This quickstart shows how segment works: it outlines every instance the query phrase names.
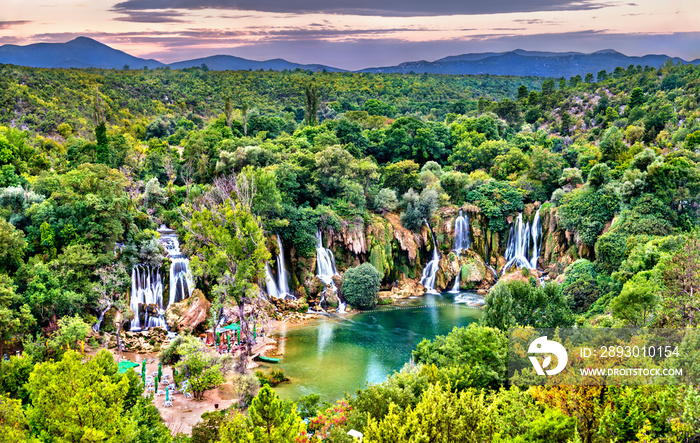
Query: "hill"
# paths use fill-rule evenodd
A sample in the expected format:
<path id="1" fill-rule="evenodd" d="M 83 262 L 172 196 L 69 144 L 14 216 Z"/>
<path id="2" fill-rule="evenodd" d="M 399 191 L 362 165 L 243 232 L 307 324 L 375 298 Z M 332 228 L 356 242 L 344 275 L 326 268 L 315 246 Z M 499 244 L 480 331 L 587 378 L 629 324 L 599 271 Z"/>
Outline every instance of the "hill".
<path id="1" fill-rule="evenodd" d="M 168 65 L 171 69 L 181 69 L 193 67 L 200 67 L 203 63 L 211 70 L 221 71 L 230 70 L 271 70 L 276 71 L 302 69 L 316 72 L 325 70 L 329 72 L 341 72 L 344 70 L 328 66 L 317 64 L 300 64 L 287 61 L 283 59 L 274 59 L 263 61 L 257 61 L 229 55 L 218 55 L 172 63 Z"/>
<path id="2" fill-rule="evenodd" d="M 610 72 L 617 67 L 626 67 L 630 65 L 650 66 L 658 68 L 671 58 L 676 63 L 689 63 L 684 60 L 663 55 L 628 56 L 613 50 L 603 50 L 588 54 L 576 52 L 557 53 L 549 52 L 536 52 L 520 50 L 501 53 L 473 53 L 447 57 L 431 62 L 425 60 L 408 62 L 393 66 L 368 68 L 361 71 L 375 73 L 432 73 L 436 74 L 477 75 L 481 74 L 500 75 L 556 77 L 570 77 L 578 75 L 584 76 L 588 73 L 595 74 L 603 70 Z M 699 64 L 700 60 L 696 60 L 690 63 Z"/>
<path id="3" fill-rule="evenodd" d="M 120 69 L 127 65 L 133 68 L 141 68 L 145 66 L 151 69 L 166 66 L 157 60 L 139 58 L 112 48 L 95 40 L 85 37 L 79 37 L 66 43 L 38 43 L 25 46 L 7 45 L 0 46 L 0 63 L 43 68 L 95 68 Z"/>

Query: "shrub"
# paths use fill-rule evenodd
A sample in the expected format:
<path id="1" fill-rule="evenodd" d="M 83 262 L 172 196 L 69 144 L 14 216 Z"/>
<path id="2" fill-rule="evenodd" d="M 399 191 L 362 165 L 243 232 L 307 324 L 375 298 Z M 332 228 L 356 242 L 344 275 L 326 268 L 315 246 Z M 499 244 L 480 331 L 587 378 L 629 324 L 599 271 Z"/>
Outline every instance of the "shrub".
<path id="1" fill-rule="evenodd" d="M 425 219 L 429 220 L 437 209 L 439 196 L 436 190 L 426 189 L 419 195 L 411 188 L 403 197 L 406 208 L 405 212 L 401 214 L 401 221 L 404 227 L 413 231 L 419 231 Z"/>
<path id="2" fill-rule="evenodd" d="M 369 263 L 364 263 L 354 268 L 348 269 L 344 274 L 341 288 L 341 292 L 347 302 L 355 307 L 364 308 L 371 308 L 377 305 L 377 294 L 381 280 L 381 275 L 373 265 Z"/>
<path id="3" fill-rule="evenodd" d="M 377 195 L 375 199 L 375 208 L 379 213 L 393 212 L 398 206 L 398 200 L 395 191 L 391 189 L 387 188 L 382 188 Z"/>

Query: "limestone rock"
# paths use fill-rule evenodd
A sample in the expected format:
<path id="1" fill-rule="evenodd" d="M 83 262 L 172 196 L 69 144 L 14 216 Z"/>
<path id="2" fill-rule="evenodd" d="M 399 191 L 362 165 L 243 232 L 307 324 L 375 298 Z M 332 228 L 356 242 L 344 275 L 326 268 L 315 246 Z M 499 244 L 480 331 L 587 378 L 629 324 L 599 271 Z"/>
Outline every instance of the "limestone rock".
<path id="1" fill-rule="evenodd" d="M 398 242 L 402 250 L 407 252 L 410 263 L 415 263 L 418 251 L 424 245 L 424 238 L 420 234 L 416 234 L 402 226 L 399 215 L 392 213 L 387 213 L 386 218 L 394 229 L 394 237 Z"/>
<path id="2" fill-rule="evenodd" d="M 404 279 L 400 280 L 398 285 L 392 288 L 388 295 L 395 300 L 408 298 L 411 297 L 420 297 L 424 295 L 426 291 L 424 287 L 416 280 L 408 279 Z M 382 296 L 386 297 L 386 290 Z"/>
<path id="3" fill-rule="evenodd" d="M 527 283 L 529 282 L 529 278 L 532 277 L 538 280 L 541 275 L 539 271 L 532 269 L 528 269 L 527 276 L 523 275 L 523 269 L 514 269 L 504 275 L 500 279 L 500 281 L 508 282 L 515 281 L 521 281 Z"/>
<path id="4" fill-rule="evenodd" d="M 178 332 L 192 332 L 201 324 L 206 321 L 211 304 L 199 289 L 195 289 L 190 297 L 180 302 L 172 304 L 166 311 L 165 318 L 167 323 L 172 330 Z"/>

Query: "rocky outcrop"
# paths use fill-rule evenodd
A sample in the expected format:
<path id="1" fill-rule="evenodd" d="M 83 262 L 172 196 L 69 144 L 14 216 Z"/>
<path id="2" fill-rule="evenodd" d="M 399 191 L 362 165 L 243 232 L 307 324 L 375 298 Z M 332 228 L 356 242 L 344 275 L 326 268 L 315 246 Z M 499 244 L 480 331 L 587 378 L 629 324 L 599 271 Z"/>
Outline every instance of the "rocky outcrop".
<path id="1" fill-rule="evenodd" d="M 506 282 L 519 281 L 529 283 L 530 278 L 540 279 L 538 278 L 542 275 L 539 271 L 531 269 L 515 269 L 510 272 L 506 273 L 505 275 L 501 276 L 499 280 Z"/>
<path id="2" fill-rule="evenodd" d="M 166 310 L 165 319 L 170 328 L 175 332 L 183 332 L 190 333 L 197 329 L 197 327 L 206 321 L 211 304 L 199 289 L 195 289 L 190 297 L 178 303 L 173 304 Z"/>
<path id="3" fill-rule="evenodd" d="M 159 352 L 161 348 L 165 346 L 169 343 L 168 332 L 163 328 L 151 328 L 142 332 L 126 332 L 122 331 L 120 335 L 123 345 L 126 351 L 141 353 L 150 353 Z M 116 336 L 114 344 L 116 347 Z"/>
<path id="4" fill-rule="evenodd" d="M 402 279 L 388 291 L 382 291 L 378 293 L 378 299 L 389 298 L 396 300 L 404 299 L 412 297 L 420 297 L 425 295 L 426 290 L 417 280 L 411 279 Z"/>
<path id="5" fill-rule="evenodd" d="M 437 274 L 436 283 L 438 290 L 445 291 L 452 289 L 456 276 L 460 274 L 460 290 L 474 290 L 490 286 L 495 284 L 496 280 L 493 274 L 486 266 L 482 258 L 474 250 L 469 250 L 463 255 L 458 257 L 455 253 L 451 251 L 440 260 L 439 269 Z"/>

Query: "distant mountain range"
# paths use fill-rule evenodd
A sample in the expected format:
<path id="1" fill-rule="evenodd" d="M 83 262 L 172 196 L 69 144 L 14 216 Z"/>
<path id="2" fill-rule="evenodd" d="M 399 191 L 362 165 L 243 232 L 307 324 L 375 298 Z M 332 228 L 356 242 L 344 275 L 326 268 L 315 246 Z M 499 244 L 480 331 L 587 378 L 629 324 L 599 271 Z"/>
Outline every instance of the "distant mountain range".
<path id="1" fill-rule="evenodd" d="M 559 77 L 585 76 L 589 72 L 595 75 L 601 70 L 612 71 L 618 66 L 625 67 L 633 65 L 660 67 L 671 57 L 664 55 L 647 55 L 640 57 L 627 56 L 613 50 L 603 50 L 588 54 L 573 52 L 559 53 L 515 50 L 508 52 L 471 53 L 446 57 L 435 61 L 412 61 L 393 66 L 367 68 L 357 72 L 384 73 L 486 74 L 496 75 Z M 178 62 L 167 65 L 156 60 L 138 58 L 86 37 L 80 37 L 65 43 L 41 43 L 24 46 L 8 45 L 0 46 L 0 63 L 43 68 L 90 68 L 121 69 L 128 65 L 132 69 L 169 67 L 174 70 L 205 65 L 212 70 L 293 70 L 298 68 L 303 70 L 338 72 L 345 70 L 318 64 L 299 64 L 280 59 L 258 61 L 227 55 L 220 55 Z M 671 58 L 675 62 L 700 64 L 700 59 L 688 62 L 679 58 Z"/>
<path id="2" fill-rule="evenodd" d="M 511 75 L 515 76 L 570 77 L 577 75 L 584 76 L 588 73 L 596 74 L 603 69 L 611 73 L 617 66 L 626 68 L 630 65 L 650 66 L 657 68 L 661 66 L 670 58 L 675 62 L 690 63 L 679 58 L 672 58 L 666 55 L 627 56 L 616 51 L 608 49 L 588 54 L 576 52 L 561 53 L 518 50 L 500 53 L 475 53 L 446 57 L 433 62 L 423 61 L 404 62 L 396 66 L 369 68 L 361 70 L 361 72 L 381 73 L 403 73 L 470 74 Z M 700 59 L 689 62 L 696 65 L 700 64 Z"/>
<path id="3" fill-rule="evenodd" d="M 127 65 L 133 68 L 142 68 L 146 65 L 149 69 L 167 66 L 157 60 L 138 58 L 110 47 L 92 39 L 84 37 L 79 37 L 66 43 L 40 43 L 23 46 L 6 44 L 0 47 L 0 63 L 43 68 L 107 68 L 120 69 Z"/>

